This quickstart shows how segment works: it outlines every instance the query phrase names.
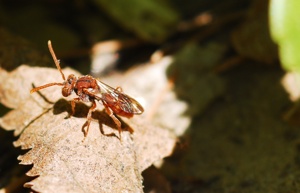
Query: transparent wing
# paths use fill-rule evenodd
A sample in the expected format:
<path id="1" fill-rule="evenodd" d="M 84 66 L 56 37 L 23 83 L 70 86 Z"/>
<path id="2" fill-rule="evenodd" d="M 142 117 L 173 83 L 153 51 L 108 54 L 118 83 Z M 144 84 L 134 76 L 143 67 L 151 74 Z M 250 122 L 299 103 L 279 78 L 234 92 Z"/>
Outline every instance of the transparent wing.
<path id="1" fill-rule="evenodd" d="M 111 107 L 114 106 L 117 108 L 119 108 L 126 113 L 139 114 L 143 113 L 144 110 L 142 106 L 136 100 L 131 97 L 112 87 L 98 80 L 97 79 L 97 83 L 100 88 L 100 93 L 96 95 L 102 99 L 107 105 Z"/>

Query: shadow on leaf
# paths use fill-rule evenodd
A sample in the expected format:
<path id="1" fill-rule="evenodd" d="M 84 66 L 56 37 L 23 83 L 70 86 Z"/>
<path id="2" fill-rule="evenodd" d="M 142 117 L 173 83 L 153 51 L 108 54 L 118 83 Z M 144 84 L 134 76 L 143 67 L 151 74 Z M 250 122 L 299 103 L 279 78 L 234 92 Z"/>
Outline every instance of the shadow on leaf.
<path id="1" fill-rule="evenodd" d="M 99 124 L 99 128 L 101 133 L 106 136 L 113 136 L 119 138 L 115 133 L 110 133 L 106 134 L 103 129 L 103 124 L 115 130 L 118 130 L 116 125 L 109 115 L 104 110 L 98 111 L 100 110 L 96 110 L 96 111 L 92 113 L 92 118 L 93 120 L 97 120 Z M 53 109 L 53 114 L 55 115 L 60 114 L 64 112 L 68 112 L 69 115 L 71 114 L 71 106 L 70 102 L 64 99 L 60 99 L 54 104 Z M 73 117 L 76 117 L 81 118 L 86 117 L 90 108 L 89 106 L 84 103 L 78 102 L 80 103 L 76 103 L 75 110 Z M 122 131 L 127 131 L 131 133 L 131 135 L 134 131 L 134 130 L 117 116 L 117 117 L 121 122 L 122 127 Z M 88 125 L 86 121 L 82 127 L 82 131 L 84 132 L 84 128 Z M 68 116 L 65 118 L 69 118 L 70 117 Z"/>

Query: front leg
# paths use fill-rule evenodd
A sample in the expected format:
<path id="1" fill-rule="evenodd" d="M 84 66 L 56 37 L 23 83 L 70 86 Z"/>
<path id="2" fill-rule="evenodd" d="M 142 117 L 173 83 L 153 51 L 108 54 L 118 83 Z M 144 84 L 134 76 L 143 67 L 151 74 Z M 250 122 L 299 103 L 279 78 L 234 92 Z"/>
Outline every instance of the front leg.
<path id="1" fill-rule="evenodd" d="M 69 113 L 69 117 L 73 116 L 75 112 L 75 108 L 76 102 L 80 101 L 80 98 L 74 98 L 71 102 L 71 113 Z"/>

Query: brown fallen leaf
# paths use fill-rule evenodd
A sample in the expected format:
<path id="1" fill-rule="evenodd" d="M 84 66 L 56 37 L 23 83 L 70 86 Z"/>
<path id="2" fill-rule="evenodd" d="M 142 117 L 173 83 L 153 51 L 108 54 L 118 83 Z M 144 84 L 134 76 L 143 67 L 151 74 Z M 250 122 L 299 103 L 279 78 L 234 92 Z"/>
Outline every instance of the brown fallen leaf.
<path id="1" fill-rule="evenodd" d="M 175 142 L 175 138 L 170 131 L 157 127 L 146 121 L 143 116 L 138 116 L 121 124 L 129 130 L 133 129 L 134 133 L 122 131 L 122 143 L 115 137 L 109 137 L 101 133 L 109 134 L 117 131 L 113 122 L 107 114 L 101 111 L 101 107 L 93 114 L 93 118 L 88 135 L 84 142 L 82 128 L 86 121 L 86 116 L 89 107 L 81 102 L 76 107 L 76 112 L 74 116 L 67 118 L 70 106 L 67 100 L 73 98 L 62 99 L 61 87 L 51 87 L 41 90 L 40 94 L 35 93 L 30 96 L 29 92 L 33 85 L 37 86 L 51 82 L 60 82 L 61 78 L 58 70 L 46 68 L 33 68 L 26 66 L 22 66 L 9 73 L 0 68 L 0 102 L 13 109 L 8 113 L 0 118 L 0 126 L 7 130 L 14 130 L 15 135 L 21 135 L 14 145 L 23 149 L 31 149 L 25 154 L 18 157 L 22 164 L 28 165 L 33 164 L 33 168 L 26 175 L 38 177 L 24 185 L 31 188 L 35 191 L 42 192 L 143 192 L 141 172 L 154 162 L 166 156 L 171 154 Z M 78 75 L 78 73 L 70 69 L 63 69 L 64 73 L 67 75 L 72 73 Z"/>
<path id="2" fill-rule="evenodd" d="M 172 193 L 170 184 L 168 181 L 158 169 L 153 166 L 152 166 L 143 172 L 143 176 L 145 180 L 144 182 L 145 186 L 145 190 L 144 188 L 145 193 Z"/>

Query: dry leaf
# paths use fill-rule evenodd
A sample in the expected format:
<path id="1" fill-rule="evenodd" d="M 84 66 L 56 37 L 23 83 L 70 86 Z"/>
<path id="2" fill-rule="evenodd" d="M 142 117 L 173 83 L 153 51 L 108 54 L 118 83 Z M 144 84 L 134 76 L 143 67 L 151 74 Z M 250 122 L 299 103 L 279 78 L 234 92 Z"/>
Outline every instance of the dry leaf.
<path id="1" fill-rule="evenodd" d="M 30 187 L 34 190 L 40 192 L 143 192 L 141 172 L 154 162 L 170 154 L 172 150 L 175 140 L 170 132 L 146 122 L 142 116 L 137 116 L 130 120 L 124 120 L 123 124 L 134 130 L 133 134 L 127 131 L 122 131 L 122 143 L 115 137 L 109 137 L 102 134 L 102 132 L 107 134 L 113 132 L 118 133 L 113 122 L 105 112 L 98 110 L 93 114 L 93 118 L 88 135 L 84 142 L 82 128 L 86 120 L 86 115 L 89 109 L 87 105 L 79 103 L 76 107 L 76 112 L 74 116 L 67 118 L 70 107 L 69 103 L 61 97 L 61 87 L 50 87 L 41 91 L 41 96 L 37 93 L 30 95 L 29 92 L 32 87 L 32 82 L 36 86 L 51 82 L 62 82 L 58 70 L 46 68 L 32 68 L 25 66 L 21 66 L 9 74 L 1 68 L 0 73 L 0 102 L 13 109 L 0 119 L 0 125 L 7 130 L 14 130 L 16 135 L 21 135 L 14 145 L 23 149 L 32 149 L 25 154 L 19 157 L 21 164 L 33 164 L 33 168 L 28 172 L 28 176 L 39 176 L 32 181 L 27 183 L 25 187 Z M 66 75 L 73 73 L 79 75 L 71 69 L 63 69 Z"/>
<path id="2" fill-rule="evenodd" d="M 153 166 L 152 166 L 143 172 L 143 175 L 145 179 L 144 184 L 145 182 L 145 192 L 148 193 L 171 193 L 171 187 L 167 179 L 163 175 L 160 171 Z"/>

